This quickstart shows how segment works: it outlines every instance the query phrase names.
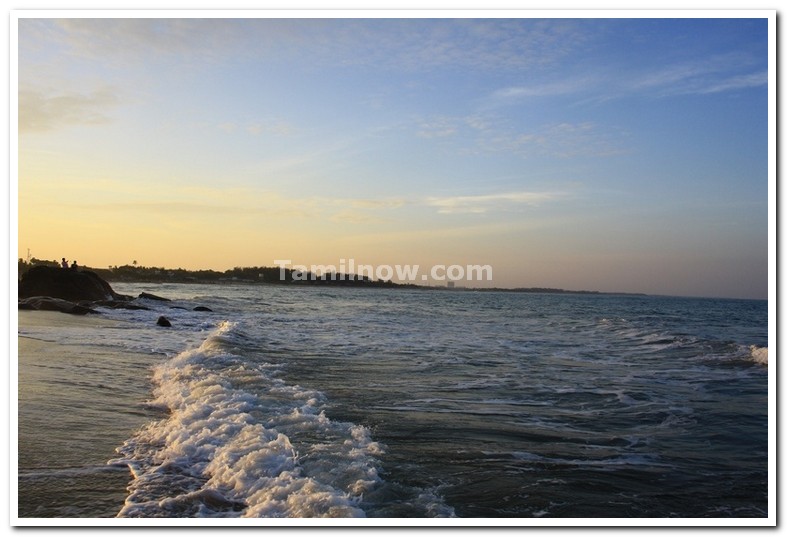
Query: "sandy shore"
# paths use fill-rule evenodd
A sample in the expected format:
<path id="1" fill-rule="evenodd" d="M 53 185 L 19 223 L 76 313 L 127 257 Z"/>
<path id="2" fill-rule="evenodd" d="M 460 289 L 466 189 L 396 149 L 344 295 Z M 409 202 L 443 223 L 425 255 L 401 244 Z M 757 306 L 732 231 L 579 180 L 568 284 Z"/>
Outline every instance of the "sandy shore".
<path id="1" fill-rule="evenodd" d="M 88 326 L 117 326 L 122 323 L 119 321 L 108 319 L 100 315 L 93 314 L 83 315 L 74 315 L 53 311 L 20 310 L 18 313 L 19 328 L 34 326 L 61 327 Z"/>

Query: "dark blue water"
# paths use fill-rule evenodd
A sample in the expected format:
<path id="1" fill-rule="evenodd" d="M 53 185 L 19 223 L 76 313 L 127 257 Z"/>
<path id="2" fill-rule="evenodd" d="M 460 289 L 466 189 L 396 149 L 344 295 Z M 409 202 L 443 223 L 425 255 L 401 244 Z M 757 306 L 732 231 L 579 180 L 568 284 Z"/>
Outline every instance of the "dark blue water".
<path id="1" fill-rule="evenodd" d="M 139 350 L 145 340 L 162 356 L 140 381 L 149 382 L 152 419 L 138 431 L 128 431 L 111 464 L 132 469 L 129 493 L 116 511 L 122 516 L 539 517 L 756 517 L 768 517 L 768 302 L 633 296 L 297 288 L 270 286 L 146 286 L 155 294 L 175 294 L 185 305 L 204 304 L 215 309 L 210 315 L 172 309 L 173 332 L 152 331 L 139 312 L 107 312 L 135 326 L 108 340 Z"/>

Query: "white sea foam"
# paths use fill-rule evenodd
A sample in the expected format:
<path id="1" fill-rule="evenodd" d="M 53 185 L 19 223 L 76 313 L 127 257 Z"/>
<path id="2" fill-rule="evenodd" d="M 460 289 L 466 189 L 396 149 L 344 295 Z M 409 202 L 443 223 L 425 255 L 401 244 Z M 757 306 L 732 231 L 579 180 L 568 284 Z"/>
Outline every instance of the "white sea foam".
<path id="1" fill-rule="evenodd" d="M 321 393 L 286 384 L 271 374 L 268 364 L 256 365 L 226 350 L 241 334 L 234 323 L 224 323 L 197 348 L 184 352 L 154 369 L 155 405 L 169 410 L 169 418 L 149 424 L 119 449 L 123 457 L 110 463 L 124 462 L 131 468 L 135 478 L 120 516 L 357 517 L 366 516 L 359 506 L 362 496 L 380 483 L 377 457 L 383 453 L 383 447 L 372 440 L 368 430 L 360 425 L 331 421 L 321 408 L 323 397 Z"/>
<path id="2" fill-rule="evenodd" d="M 759 347 L 752 344 L 749 348 L 751 359 L 756 362 L 763 365 L 768 365 L 768 347 Z"/>

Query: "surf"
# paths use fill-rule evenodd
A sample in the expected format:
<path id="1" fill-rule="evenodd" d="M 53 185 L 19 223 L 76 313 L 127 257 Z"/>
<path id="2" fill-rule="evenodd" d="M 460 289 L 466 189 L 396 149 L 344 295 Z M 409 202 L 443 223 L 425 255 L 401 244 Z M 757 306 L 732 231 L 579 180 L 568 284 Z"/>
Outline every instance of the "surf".
<path id="1" fill-rule="evenodd" d="M 325 397 L 322 393 L 286 383 L 277 376 L 278 368 L 260 358 L 238 354 L 238 345 L 245 337 L 238 323 L 222 322 L 197 348 L 184 351 L 153 369 L 154 397 L 150 405 L 160 410 L 164 417 L 146 425 L 118 449 L 119 457 L 110 461 L 112 465 L 127 464 L 133 476 L 128 495 L 118 517 L 364 517 L 366 512 L 360 506 L 363 496 L 381 483 L 378 457 L 384 453 L 384 446 L 374 441 L 364 426 L 331 420 L 324 411 Z"/>

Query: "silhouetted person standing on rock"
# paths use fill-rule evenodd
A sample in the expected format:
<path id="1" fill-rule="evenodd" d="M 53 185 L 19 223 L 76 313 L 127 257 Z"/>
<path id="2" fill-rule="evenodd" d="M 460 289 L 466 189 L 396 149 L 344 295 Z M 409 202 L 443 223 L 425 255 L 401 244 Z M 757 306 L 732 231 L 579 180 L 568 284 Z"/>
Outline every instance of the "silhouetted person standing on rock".
<path id="1" fill-rule="evenodd" d="M 69 267 L 67 260 L 64 258 L 62 258 L 61 264 L 61 268 L 66 269 Z"/>
<path id="2" fill-rule="evenodd" d="M 76 261 L 73 261 L 70 268 L 75 271 L 78 270 L 78 266 Z"/>

